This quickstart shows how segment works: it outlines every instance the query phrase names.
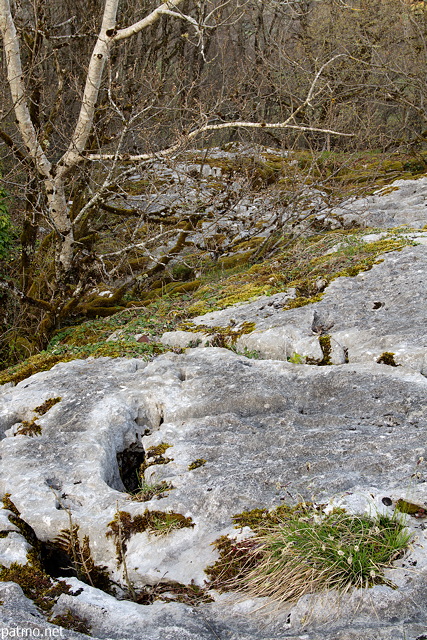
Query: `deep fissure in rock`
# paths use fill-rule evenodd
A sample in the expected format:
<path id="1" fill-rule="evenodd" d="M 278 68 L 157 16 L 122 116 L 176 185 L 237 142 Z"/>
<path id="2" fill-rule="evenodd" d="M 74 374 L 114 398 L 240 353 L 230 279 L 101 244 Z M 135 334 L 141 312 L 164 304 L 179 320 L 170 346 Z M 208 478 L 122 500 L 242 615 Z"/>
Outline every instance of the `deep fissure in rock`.
<path id="1" fill-rule="evenodd" d="M 140 469 L 146 459 L 145 451 L 142 445 L 136 442 L 132 444 L 125 450 L 117 453 L 117 459 L 120 476 L 126 491 L 133 492 L 139 488 L 140 482 Z"/>
<path id="2" fill-rule="evenodd" d="M 57 545 L 50 541 L 45 542 L 41 541 L 40 545 L 40 558 L 43 569 L 51 578 L 70 577 L 78 577 L 78 573 L 74 567 L 71 557 Z"/>

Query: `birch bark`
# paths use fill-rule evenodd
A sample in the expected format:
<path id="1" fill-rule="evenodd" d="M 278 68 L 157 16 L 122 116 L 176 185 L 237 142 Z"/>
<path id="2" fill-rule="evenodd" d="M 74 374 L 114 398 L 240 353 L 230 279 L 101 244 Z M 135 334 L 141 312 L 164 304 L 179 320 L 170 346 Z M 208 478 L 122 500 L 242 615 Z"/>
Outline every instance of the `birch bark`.
<path id="1" fill-rule="evenodd" d="M 31 120 L 23 73 L 19 40 L 13 18 L 9 0 L 0 0 L 0 30 L 3 39 L 9 85 L 18 127 L 29 156 L 35 165 L 39 174 L 43 178 L 46 191 L 49 210 L 49 217 L 57 236 L 55 264 L 57 283 L 65 283 L 73 267 L 73 247 L 74 243 L 73 224 L 70 218 L 66 196 L 66 183 L 67 177 L 81 160 L 84 151 L 93 128 L 94 117 L 106 63 L 113 43 L 130 37 L 155 23 L 162 16 L 163 11 L 176 7 L 184 0 L 170 0 L 160 5 L 142 20 L 126 28 L 117 31 L 116 22 L 119 0 L 105 0 L 102 24 L 90 60 L 79 115 L 67 149 L 55 166 L 51 164 L 38 140 L 35 128 Z"/>

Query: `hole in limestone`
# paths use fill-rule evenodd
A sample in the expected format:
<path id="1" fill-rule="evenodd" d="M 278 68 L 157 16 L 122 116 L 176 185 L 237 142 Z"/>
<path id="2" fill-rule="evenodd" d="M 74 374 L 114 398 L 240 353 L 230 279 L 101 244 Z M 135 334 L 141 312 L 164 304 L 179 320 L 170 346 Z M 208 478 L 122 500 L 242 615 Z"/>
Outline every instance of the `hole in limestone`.
<path id="1" fill-rule="evenodd" d="M 133 443 L 128 448 L 121 452 L 117 453 L 117 459 L 120 476 L 126 491 L 133 492 L 138 489 L 140 480 L 140 467 L 145 461 L 145 451 L 141 444 L 137 443 Z"/>
<path id="2" fill-rule="evenodd" d="M 42 565 L 45 572 L 52 578 L 67 577 L 78 577 L 78 574 L 76 570 L 73 566 L 72 560 L 69 555 L 52 542 L 41 542 L 40 556 Z"/>
<path id="3" fill-rule="evenodd" d="M 113 595 L 112 583 L 105 566 L 96 565 L 93 559 L 88 536 L 80 536 L 78 525 L 73 525 L 72 529 L 65 529 L 60 532 L 53 541 L 39 542 L 39 556 L 43 572 L 51 578 L 74 577 L 87 584 Z"/>

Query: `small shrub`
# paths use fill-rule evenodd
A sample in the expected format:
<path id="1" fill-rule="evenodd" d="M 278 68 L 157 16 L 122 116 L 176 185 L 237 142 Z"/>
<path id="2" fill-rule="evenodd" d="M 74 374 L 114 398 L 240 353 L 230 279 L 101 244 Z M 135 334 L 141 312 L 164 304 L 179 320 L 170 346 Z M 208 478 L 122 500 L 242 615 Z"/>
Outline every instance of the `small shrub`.
<path id="1" fill-rule="evenodd" d="M 292 355 L 287 358 L 287 361 L 293 364 L 304 364 L 305 362 L 305 357 L 295 352 Z"/>
<path id="2" fill-rule="evenodd" d="M 0 188 L 0 260 L 7 260 L 13 247 L 13 238 L 14 234 L 12 225 L 8 211 L 7 198 L 6 192 Z"/>
<path id="3" fill-rule="evenodd" d="M 61 530 L 50 545 L 51 549 L 57 549 L 61 550 L 69 562 L 70 566 L 74 571 L 78 579 L 85 583 L 109 593 L 111 590 L 111 584 L 106 567 L 97 565 L 94 562 L 91 551 L 89 537 L 86 535 L 80 538 L 79 530 L 79 526 L 73 523 L 70 515 L 70 528 Z"/>

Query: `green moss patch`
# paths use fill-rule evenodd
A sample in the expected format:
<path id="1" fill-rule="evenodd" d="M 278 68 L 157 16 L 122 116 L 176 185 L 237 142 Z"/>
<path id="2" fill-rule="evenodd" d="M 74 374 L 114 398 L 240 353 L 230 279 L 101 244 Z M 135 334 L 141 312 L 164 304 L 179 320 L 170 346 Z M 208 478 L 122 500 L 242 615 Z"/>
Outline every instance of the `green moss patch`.
<path id="1" fill-rule="evenodd" d="M 332 365 L 331 354 L 332 350 L 331 341 L 331 336 L 326 334 L 318 337 L 320 347 L 322 351 L 322 358 L 318 359 L 310 357 L 306 357 L 305 360 L 306 364 L 312 365 L 323 366 L 327 366 Z"/>
<path id="2" fill-rule="evenodd" d="M 35 417 L 30 421 L 22 421 L 21 425 L 17 429 L 16 435 L 24 435 L 32 437 L 34 436 L 41 435 L 42 431 L 41 426 L 37 423 Z"/>
<path id="3" fill-rule="evenodd" d="M 22 421 L 21 425 L 17 429 L 16 435 L 26 435 L 32 437 L 32 436 L 41 435 L 42 431 L 41 425 L 38 424 L 36 420 L 37 420 L 38 416 L 36 415 L 29 421 Z M 58 398 L 51 398 L 47 400 L 41 405 L 37 407 L 32 411 L 39 415 L 43 415 L 49 411 L 56 403 L 60 402 L 61 398 L 57 397 Z"/>
<path id="4" fill-rule="evenodd" d="M 243 335 L 251 333 L 256 329 L 256 324 L 253 322 L 244 322 L 235 327 L 231 326 L 221 327 L 223 326 L 211 326 L 200 324 L 196 325 L 190 322 L 180 324 L 179 326 L 182 330 L 198 332 L 202 332 L 210 337 L 209 338 L 208 342 L 210 346 L 227 348 L 234 345 L 238 339 Z"/>
<path id="5" fill-rule="evenodd" d="M 87 620 L 83 618 L 72 612 L 68 609 L 63 614 L 55 616 L 54 618 L 49 619 L 49 622 L 67 629 L 71 630 L 87 635 L 91 635 L 91 627 Z"/>
<path id="6" fill-rule="evenodd" d="M 140 474 L 142 478 L 145 471 L 148 467 L 155 465 L 165 465 L 173 461 L 173 458 L 166 457 L 164 454 L 172 445 L 163 442 L 148 448 L 146 452 L 146 457 L 144 462 L 140 468 Z"/>
<path id="7" fill-rule="evenodd" d="M 56 404 L 61 401 L 62 397 L 53 397 L 55 398 L 50 398 L 48 399 L 41 405 L 35 408 L 34 411 L 40 415 L 44 415 L 46 413 Z"/>
<path id="8" fill-rule="evenodd" d="M 144 307 L 126 309 L 110 317 L 87 320 L 75 326 L 66 327 L 57 332 L 46 350 L 0 373 L 0 384 L 20 381 L 39 371 L 47 370 L 59 362 L 66 362 L 76 358 L 99 357 L 134 357 L 149 359 L 170 349 L 160 343 L 160 337 L 164 332 L 180 328 L 191 330 L 203 330 L 212 335 L 212 346 L 232 346 L 241 333 L 253 331 L 249 323 L 236 327 L 197 327 L 188 322 L 189 318 L 257 298 L 262 295 L 269 295 L 295 288 L 295 298 L 289 300 L 284 308 L 289 309 L 320 301 L 324 289 L 319 290 L 319 280 L 328 283 L 341 276 L 352 277 L 371 268 L 387 251 L 395 251 L 413 243 L 396 230 L 376 242 L 370 243 L 363 242 L 362 236 L 374 230 L 346 230 L 339 230 L 292 238 L 284 235 L 275 237 L 276 250 L 272 257 L 256 263 L 244 261 L 228 268 L 199 253 L 189 257 L 191 271 L 196 263 L 201 272 L 196 289 L 192 288 L 192 281 L 182 289 L 178 290 L 182 283 L 173 282 L 159 287 L 160 297 L 143 302 Z M 137 342 L 135 335 L 143 335 L 143 342 Z M 256 260 L 254 252 L 248 260 Z M 114 333 L 115 340 L 106 341 Z M 240 261 L 245 254 L 237 254 Z M 140 295 L 152 295 L 149 291 Z"/>
<path id="9" fill-rule="evenodd" d="M 395 507 L 398 512 L 404 513 L 417 518 L 423 518 L 427 517 L 427 511 L 426 507 L 413 503 L 401 498 L 396 501 Z"/>
<path id="10" fill-rule="evenodd" d="M 109 524 L 106 536 L 114 538 L 116 545 L 117 556 L 119 564 L 122 561 L 127 548 L 127 542 L 133 534 L 146 532 L 155 536 L 167 535 L 175 530 L 188 527 L 194 527 L 195 524 L 190 517 L 186 517 L 181 514 L 170 511 L 165 512 L 161 511 L 150 511 L 146 509 L 143 514 L 139 514 L 133 517 L 130 513 L 123 511 L 116 512 L 114 519 Z"/>
<path id="11" fill-rule="evenodd" d="M 204 459 L 200 458 L 195 460 L 191 463 L 188 466 L 188 470 L 190 471 L 201 467 L 205 465 L 207 461 Z"/>
<path id="12" fill-rule="evenodd" d="M 199 315 L 238 303 L 246 302 L 262 295 L 269 295 L 294 287 L 297 295 L 286 303 L 285 309 L 295 308 L 319 301 L 323 296 L 323 292 L 319 292 L 317 282 L 321 279 L 329 283 L 338 277 L 353 277 L 363 271 L 371 269 L 383 253 L 399 250 L 413 242 L 396 233 L 390 232 L 390 235 L 375 242 L 367 243 L 362 240 L 368 230 L 338 231 L 298 238 L 290 242 L 284 239 L 288 246 L 280 251 L 272 258 L 231 275 L 221 277 L 214 282 L 202 286 L 194 295 L 195 302 L 187 309 L 193 315 Z M 337 250 L 328 253 L 333 247 Z"/>
<path id="13" fill-rule="evenodd" d="M 61 593 L 71 594 L 71 589 L 65 582 L 54 580 L 44 571 L 41 560 L 41 544 L 31 526 L 22 519 L 19 511 L 7 493 L 2 499 L 3 507 L 12 513 L 8 516 L 11 523 L 15 525 L 26 541 L 33 547 L 27 554 L 28 563 L 24 565 L 17 563 L 12 563 L 10 567 L 0 566 L 0 581 L 11 581 L 17 583 L 22 589 L 25 595 L 30 599 L 41 609 L 45 612 L 49 612 Z"/>
<path id="14" fill-rule="evenodd" d="M 9 568 L 5 567 L 0 567 L 0 581 L 11 581 L 17 583 L 23 591 L 25 596 L 31 600 L 41 609 L 46 612 L 50 611 L 58 598 L 62 593 L 70 594 L 72 589 L 63 581 L 56 581 L 51 578 L 38 566 L 33 563 L 22 565 L 13 562 Z"/>
<path id="15" fill-rule="evenodd" d="M 164 352 L 168 350 L 160 344 L 152 344 L 122 341 L 115 342 L 105 342 L 89 343 L 80 347 L 76 346 L 69 347 L 65 345 L 59 345 L 50 351 L 43 351 L 19 364 L 9 368 L 0 373 L 0 384 L 4 384 L 10 382 L 17 383 L 38 372 L 50 370 L 52 367 L 60 362 L 68 362 L 75 359 L 84 359 L 90 357 L 110 357 L 114 358 L 119 357 L 137 357 L 147 359 Z"/>
<path id="16" fill-rule="evenodd" d="M 388 365 L 394 367 L 400 366 L 395 362 L 394 355 L 396 355 L 392 352 L 385 352 L 377 359 L 377 363 L 382 364 Z"/>

